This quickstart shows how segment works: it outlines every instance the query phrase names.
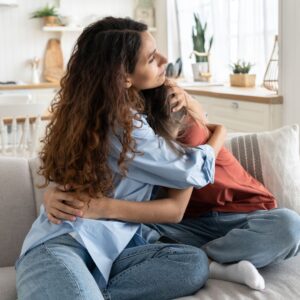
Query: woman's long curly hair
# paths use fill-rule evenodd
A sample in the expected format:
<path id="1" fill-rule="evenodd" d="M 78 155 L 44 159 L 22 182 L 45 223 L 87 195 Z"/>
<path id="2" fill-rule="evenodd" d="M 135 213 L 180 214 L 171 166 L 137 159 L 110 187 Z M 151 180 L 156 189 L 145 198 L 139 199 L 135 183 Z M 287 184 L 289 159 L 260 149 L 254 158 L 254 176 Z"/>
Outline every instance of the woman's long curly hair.
<path id="1" fill-rule="evenodd" d="M 135 153 L 135 143 L 131 135 L 133 128 L 133 109 L 139 112 L 143 110 L 143 100 L 133 91 L 130 96 L 125 86 L 125 75 L 133 73 L 136 65 L 141 44 L 141 32 L 147 31 L 147 25 L 128 19 L 108 17 L 87 27 L 79 37 L 67 66 L 66 74 L 61 81 L 61 88 L 51 106 L 52 118 L 46 129 L 46 134 L 43 140 L 43 147 L 40 153 L 41 163 L 39 174 L 45 177 L 45 187 L 52 181 L 64 186 L 71 185 L 76 191 L 86 192 L 92 197 L 100 195 L 109 195 L 113 189 L 113 182 L 112 173 L 108 165 L 108 155 L 110 147 L 110 134 L 118 128 L 122 128 L 122 135 L 120 139 L 123 148 L 118 161 L 122 175 L 126 173 L 125 161 L 127 152 Z"/>

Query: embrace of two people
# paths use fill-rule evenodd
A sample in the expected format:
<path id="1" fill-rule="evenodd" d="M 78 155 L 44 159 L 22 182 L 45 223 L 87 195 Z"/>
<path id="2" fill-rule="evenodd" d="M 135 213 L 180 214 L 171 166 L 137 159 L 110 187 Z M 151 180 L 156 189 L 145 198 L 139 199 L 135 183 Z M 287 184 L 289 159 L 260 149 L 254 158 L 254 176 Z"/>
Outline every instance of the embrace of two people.
<path id="1" fill-rule="evenodd" d="M 39 172 L 45 179 L 46 191 L 39 215 L 25 239 L 20 256 L 16 264 L 18 300 L 53 299 L 118 299 L 161 299 L 172 299 L 192 294 L 202 288 L 209 277 L 242 283 L 256 290 L 264 290 L 265 283 L 257 269 L 299 254 L 300 218 L 297 213 L 287 209 L 278 209 L 273 195 L 260 183 L 247 173 L 230 152 L 223 146 L 226 135 L 224 126 L 207 123 L 200 105 L 175 84 L 165 77 L 166 58 L 156 49 L 156 43 L 144 24 L 128 19 L 108 17 L 89 25 L 80 36 L 75 46 L 58 94 L 52 105 L 52 119 L 47 128 L 40 157 L 41 163 Z"/>

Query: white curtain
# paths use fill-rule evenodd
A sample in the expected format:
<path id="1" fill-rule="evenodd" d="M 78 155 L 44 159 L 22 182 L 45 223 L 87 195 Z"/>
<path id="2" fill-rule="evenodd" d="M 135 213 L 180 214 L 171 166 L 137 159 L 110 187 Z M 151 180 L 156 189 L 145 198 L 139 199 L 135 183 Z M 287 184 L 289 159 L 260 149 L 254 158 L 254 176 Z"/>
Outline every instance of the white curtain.
<path id="1" fill-rule="evenodd" d="M 177 2 L 177 11 L 179 22 L 181 53 L 184 63 L 184 74 L 187 79 L 192 79 L 191 64 L 194 60 L 188 59 L 193 47 L 192 43 L 191 32 L 194 21 L 193 16 L 194 12 L 198 13 L 203 23 L 207 21 L 208 25 L 207 30 L 207 41 L 212 34 L 214 37 L 214 43 L 211 52 L 211 68 L 214 81 L 221 82 L 227 82 L 231 71 L 229 65 L 239 59 L 251 62 L 254 66 L 251 72 L 257 74 L 257 84 L 262 82 L 264 73 L 271 54 L 275 36 L 278 32 L 278 0 L 176 0 L 172 0 Z"/>

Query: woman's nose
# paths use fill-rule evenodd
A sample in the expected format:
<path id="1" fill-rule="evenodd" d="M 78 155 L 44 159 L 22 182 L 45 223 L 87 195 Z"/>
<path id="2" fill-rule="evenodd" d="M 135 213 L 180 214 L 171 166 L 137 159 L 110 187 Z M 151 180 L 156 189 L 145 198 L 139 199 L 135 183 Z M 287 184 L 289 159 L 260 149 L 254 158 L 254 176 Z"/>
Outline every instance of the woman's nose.
<path id="1" fill-rule="evenodd" d="M 162 65 L 167 63 L 167 58 L 164 56 L 160 54 L 159 53 L 160 57 L 159 64 Z"/>

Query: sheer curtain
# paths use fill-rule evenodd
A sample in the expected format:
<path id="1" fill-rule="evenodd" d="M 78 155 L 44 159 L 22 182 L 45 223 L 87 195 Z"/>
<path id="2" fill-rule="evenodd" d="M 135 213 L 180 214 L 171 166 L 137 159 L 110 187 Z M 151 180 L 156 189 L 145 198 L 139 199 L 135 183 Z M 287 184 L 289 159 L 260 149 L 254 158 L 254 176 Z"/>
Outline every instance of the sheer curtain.
<path id="1" fill-rule="evenodd" d="M 207 41 L 213 33 L 214 39 L 214 43 L 211 52 L 211 69 L 214 81 L 223 82 L 227 82 L 231 70 L 229 65 L 239 59 L 250 61 L 254 66 L 251 73 L 257 73 L 257 84 L 262 82 L 264 73 L 271 54 L 275 36 L 278 32 L 278 0 L 192 0 L 188 1 L 184 0 L 168 0 L 177 2 L 177 11 L 179 23 L 179 30 L 181 54 L 184 62 L 184 74 L 187 79 L 192 79 L 191 63 L 194 62 L 189 56 L 193 48 L 191 34 L 194 21 L 193 16 L 194 12 L 199 13 L 202 23 L 207 22 Z"/>

